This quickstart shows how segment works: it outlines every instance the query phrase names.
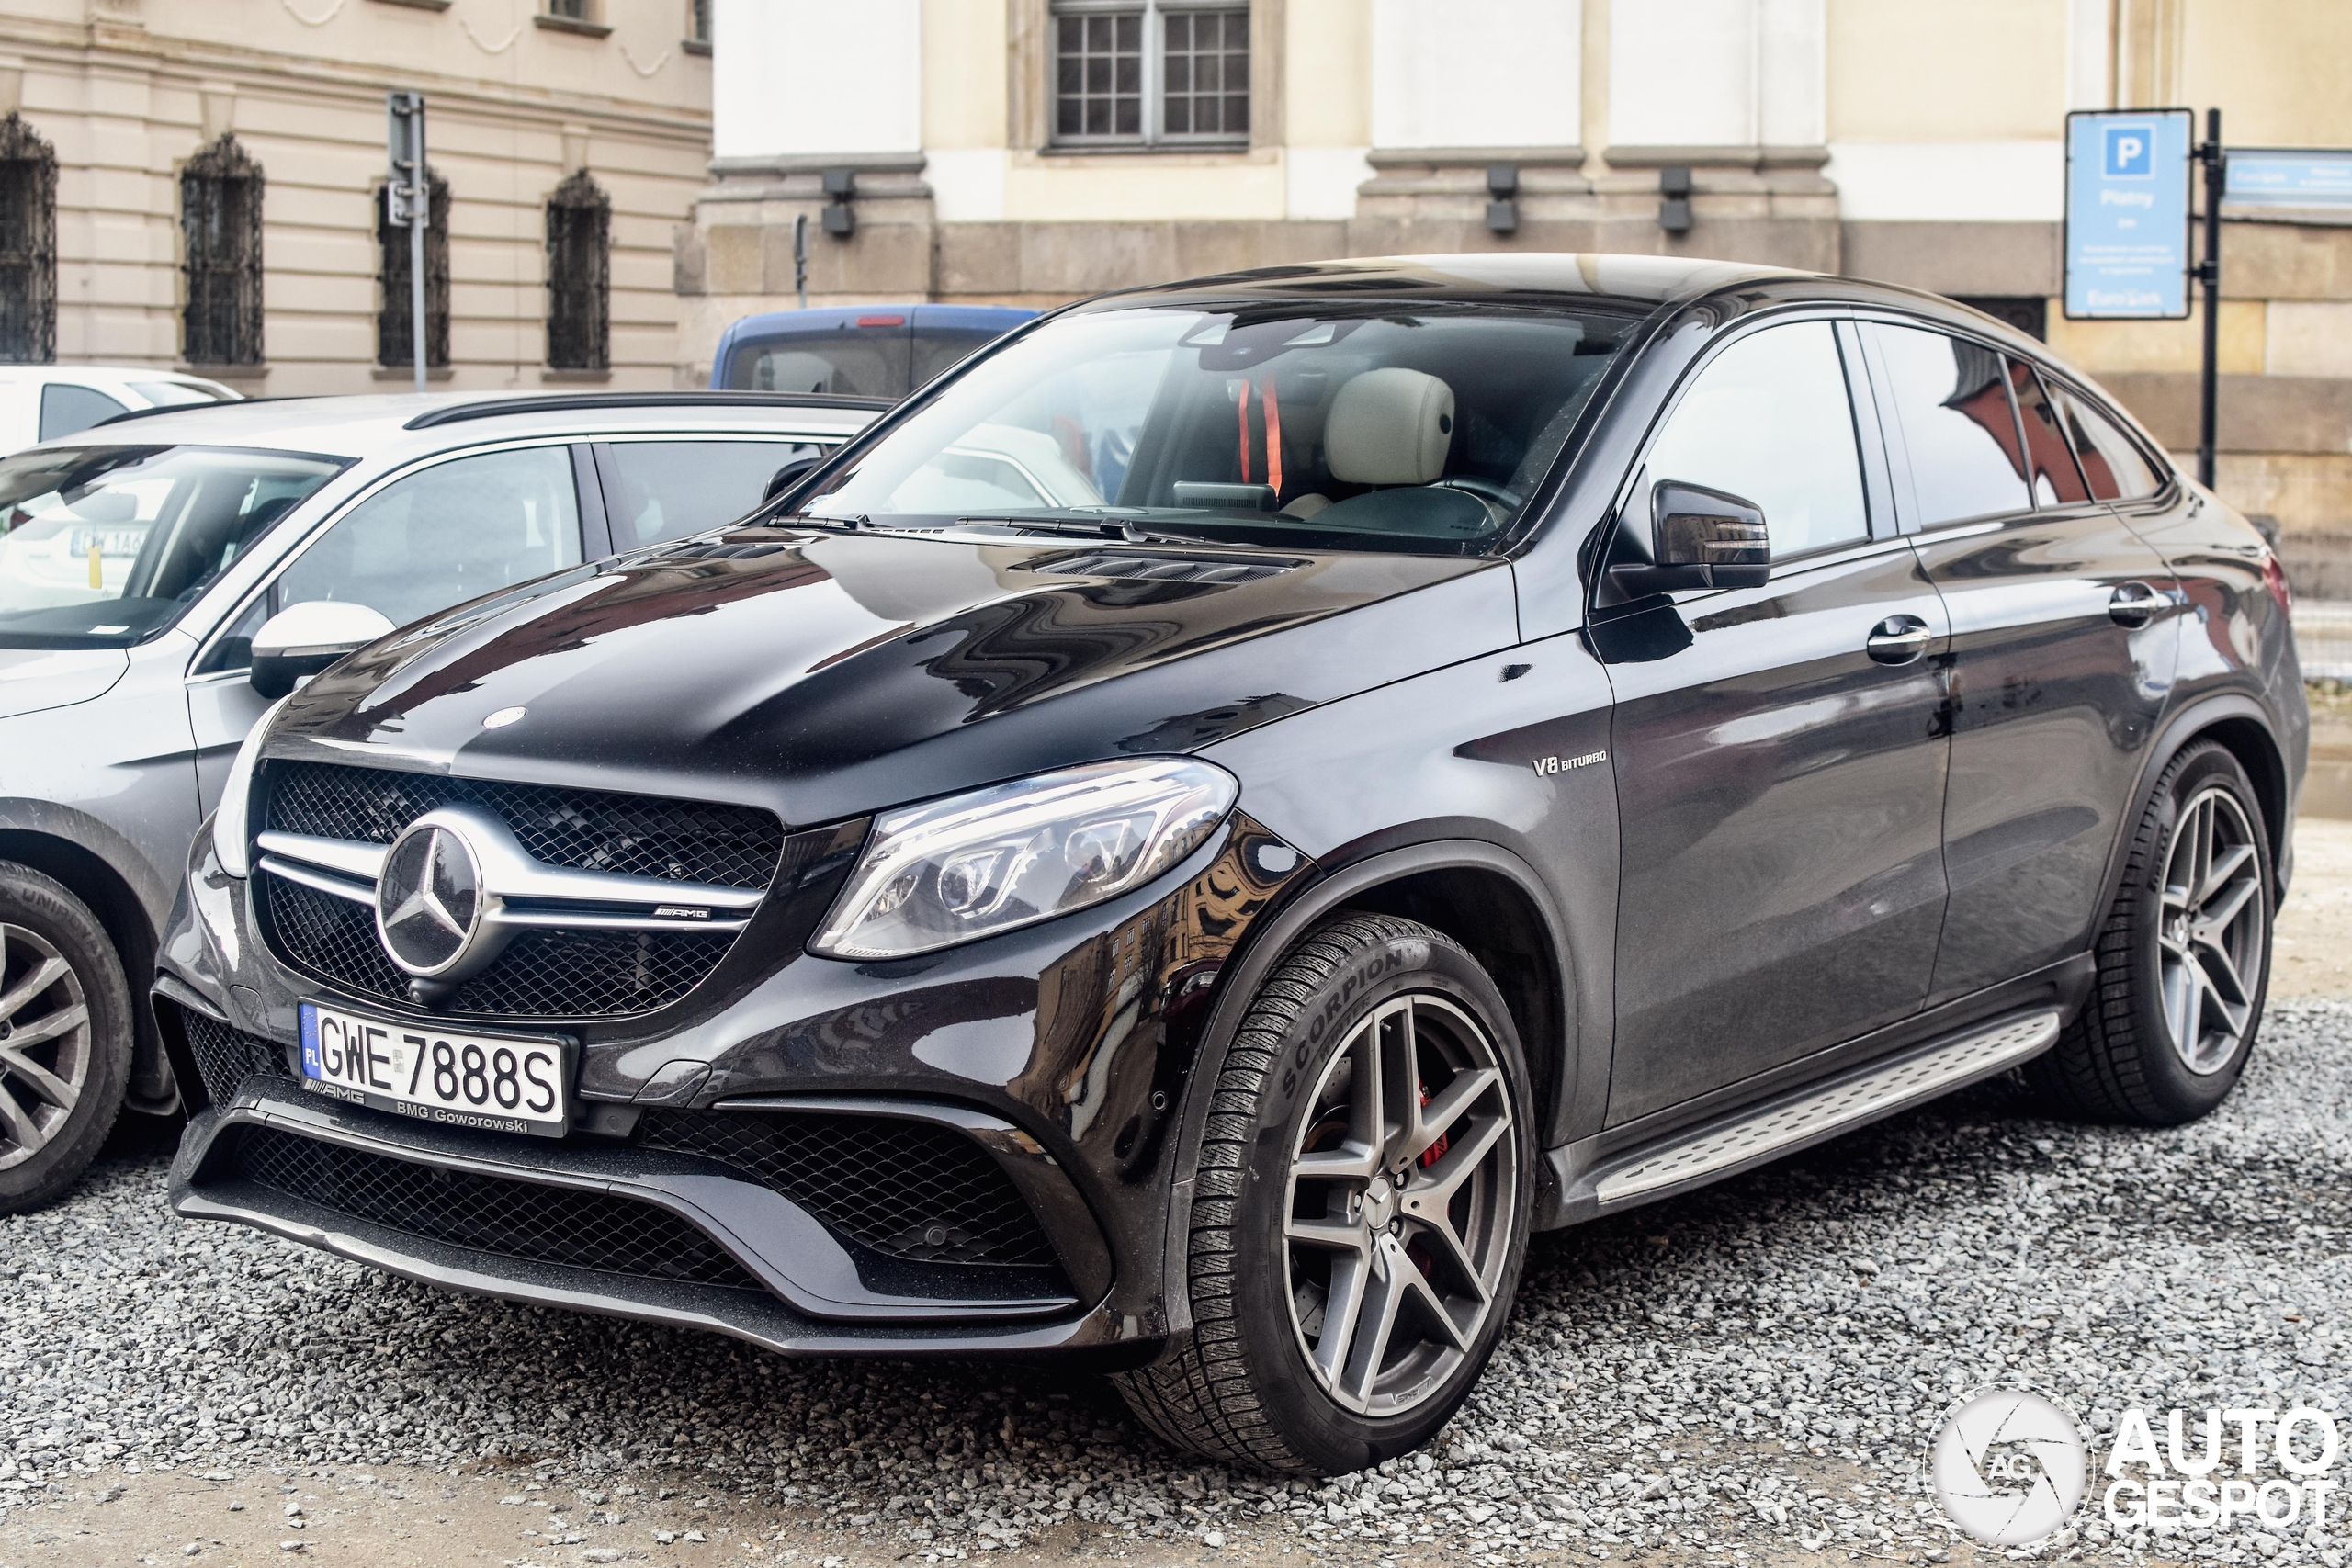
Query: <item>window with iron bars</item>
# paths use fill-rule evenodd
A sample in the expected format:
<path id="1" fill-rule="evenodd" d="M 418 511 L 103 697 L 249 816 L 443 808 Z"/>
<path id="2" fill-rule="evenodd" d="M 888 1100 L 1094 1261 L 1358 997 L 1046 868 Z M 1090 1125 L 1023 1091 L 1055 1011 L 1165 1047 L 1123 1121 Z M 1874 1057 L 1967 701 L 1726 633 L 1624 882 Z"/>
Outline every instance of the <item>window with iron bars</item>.
<path id="1" fill-rule="evenodd" d="M 575 172 L 559 186 L 546 207 L 548 266 L 548 364 L 550 368 L 600 370 L 609 368 L 609 240 L 610 201 L 585 169 Z"/>
<path id="2" fill-rule="evenodd" d="M 1244 146 L 1250 130 L 1249 7 L 1199 0 L 1052 0 L 1053 76 L 1051 141 L 1064 146 Z"/>
<path id="3" fill-rule="evenodd" d="M 15 112 L 0 119 L 0 363 L 50 363 L 55 359 L 55 224 L 56 158 L 50 143 Z"/>
<path id="4" fill-rule="evenodd" d="M 689 0 L 687 41 L 707 44 L 711 41 L 711 0 Z"/>
<path id="5" fill-rule="evenodd" d="M 386 367 L 410 367 L 413 362 L 412 253 L 410 230 L 390 224 L 380 190 L 376 205 L 382 299 L 378 320 L 378 364 Z M 430 210 L 424 246 L 426 359 L 428 368 L 449 364 L 449 188 L 444 177 L 429 170 Z"/>
<path id="6" fill-rule="evenodd" d="M 592 22 L 596 21 L 594 0 L 548 0 L 547 6 L 548 13 L 552 16 L 576 21 Z"/>
<path id="7" fill-rule="evenodd" d="M 190 364 L 224 366 L 260 364 L 263 356 L 263 171 L 227 133 L 186 164 L 180 177 L 186 297 L 183 356 Z"/>

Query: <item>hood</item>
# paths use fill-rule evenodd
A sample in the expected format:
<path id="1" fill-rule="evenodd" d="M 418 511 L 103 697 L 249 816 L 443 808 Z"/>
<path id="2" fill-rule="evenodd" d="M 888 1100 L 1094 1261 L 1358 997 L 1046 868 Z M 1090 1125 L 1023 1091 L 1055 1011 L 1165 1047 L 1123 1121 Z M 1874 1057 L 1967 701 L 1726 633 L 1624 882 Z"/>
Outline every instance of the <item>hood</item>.
<path id="1" fill-rule="evenodd" d="M 581 568 L 379 642 L 312 682 L 286 707 L 266 743 L 268 754 L 765 806 L 801 827 L 1080 761 L 1191 750 L 1291 712 L 1512 643 L 1517 631 L 1510 570 L 1502 560 L 1394 555 L 1309 554 L 754 531 Z"/>
<path id="2" fill-rule="evenodd" d="M 58 649 L 0 649 L 0 719 L 90 701 L 105 694 L 120 679 L 130 664 L 128 653 L 120 648 Z"/>

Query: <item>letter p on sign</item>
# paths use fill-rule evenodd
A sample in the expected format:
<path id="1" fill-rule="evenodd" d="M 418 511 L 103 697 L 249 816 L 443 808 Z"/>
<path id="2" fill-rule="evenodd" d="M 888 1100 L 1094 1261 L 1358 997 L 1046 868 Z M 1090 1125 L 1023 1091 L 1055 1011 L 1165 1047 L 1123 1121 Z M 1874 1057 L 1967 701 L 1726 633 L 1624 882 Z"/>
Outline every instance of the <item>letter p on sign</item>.
<path id="1" fill-rule="evenodd" d="M 2153 175 L 2153 133 L 2150 128 L 2139 126 L 2111 126 L 2105 129 L 2105 175 L 2109 177 L 2145 177 Z"/>

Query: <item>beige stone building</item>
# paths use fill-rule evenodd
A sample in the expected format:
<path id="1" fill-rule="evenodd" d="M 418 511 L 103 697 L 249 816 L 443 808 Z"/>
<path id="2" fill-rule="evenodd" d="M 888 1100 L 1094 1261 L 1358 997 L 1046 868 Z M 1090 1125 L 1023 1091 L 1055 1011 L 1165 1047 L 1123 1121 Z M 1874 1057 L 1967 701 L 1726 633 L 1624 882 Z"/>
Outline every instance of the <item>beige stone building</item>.
<path id="1" fill-rule="evenodd" d="M 794 219 L 802 217 L 811 303 L 920 299 L 1043 303 L 1159 279 L 1337 255 L 1498 249 L 1661 252 L 1761 260 L 1888 279 L 1972 299 L 2038 332 L 2109 382 L 2177 447 L 2195 442 L 2198 322 L 2072 323 L 2059 312 L 2064 115 L 2075 107 L 2220 107 L 2232 145 L 2352 147 L 2352 6 L 2342 0 L 716 0 L 714 176 L 677 248 L 684 357 L 706 371 L 718 333 L 734 316 L 795 302 Z M 2304 588 L 2352 597 L 2352 228 L 2323 212 L 2232 212 L 2225 227 L 2221 487 L 2248 511 L 2276 518 Z M 1688 229 L 1665 204 L 1688 170 Z M 823 188 L 828 168 L 853 175 L 847 196 Z"/>
<path id="2" fill-rule="evenodd" d="M 10 0 L 0 13 L 0 357 L 191 367 L 260 396 L 381 389 L 409 383 L 405 238 L 388 248 L 379 234 L 388 88 L 416 89 L 428 96 L 431 166 L 445 192 L 428 259 L 429 367 L 441 386 L 673 385 L 678 359 L 673 235 L 707 176 L 710 80 L 706 7 L 693 0 Z M 53 164 L 46 235 L 38 231 L 41 160 Z M 390 313 L 383 277 L 387 248 L 397 252 Z M 550 364 L 550 312 L 563 326 Z"/>

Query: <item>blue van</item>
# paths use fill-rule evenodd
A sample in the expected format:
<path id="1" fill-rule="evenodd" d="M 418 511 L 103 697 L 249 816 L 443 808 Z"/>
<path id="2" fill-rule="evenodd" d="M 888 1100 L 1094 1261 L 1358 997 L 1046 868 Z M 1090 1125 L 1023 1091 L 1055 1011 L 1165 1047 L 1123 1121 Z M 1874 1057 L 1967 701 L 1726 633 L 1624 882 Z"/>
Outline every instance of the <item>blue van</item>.
<path id="1" fill-rule="evenodd" d="M 714 355 L 711 389 L 902 398 L 999 336 L 1036 317 L 1039 311 L 1015 307 L 921 304 L 811 309 L 763 313 L 742 318 L 727 328 Z"/>

